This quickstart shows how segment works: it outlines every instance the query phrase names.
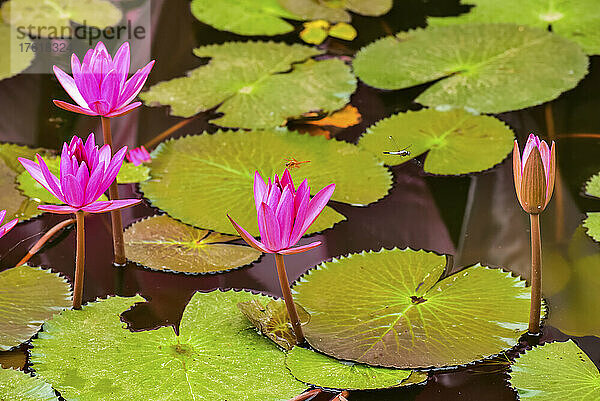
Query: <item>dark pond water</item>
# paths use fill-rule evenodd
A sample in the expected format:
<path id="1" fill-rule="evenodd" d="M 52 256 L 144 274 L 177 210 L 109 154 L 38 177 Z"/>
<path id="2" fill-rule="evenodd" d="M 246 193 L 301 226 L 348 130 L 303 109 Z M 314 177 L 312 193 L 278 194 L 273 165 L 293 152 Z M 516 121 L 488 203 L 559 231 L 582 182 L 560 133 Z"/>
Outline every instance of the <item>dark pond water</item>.
<path id="1" fill-rule="evenodd" d="M 334 256 L 365 250 L 395 247 L 421 248 L 454 255 L 454 271 L 477 262 L 491 266 L 501 266 L 528 279 L 529 259 L 528 218 L 519 207 L 514 194 L 511 160 L 507 160 L 489 171 L 472 176 L 454 177 L 433 177 L 423 173 L 421 164 L 412 162 L 393 168 L 395 183 L 388 197 L 366 208 L 332 204 L 349 219 L 322 234 L 302 239 L 301 244 L 320 239 L 324 245 L 317 250 L 286 258 L 290 280 L 294 280 L 311 267 Z M 568 133 L 600 133 L 600 61 L 592 57 L 590 73 L 575 89 L 565 93 L 551 104 L 557 135 L 558 162 L 561 175 L 553 201 L 542 217 L 542 235 L 546 256 L 544 286 L 549 289 L 568 275 L 575 276 L 573 264 L 568 263 L 553 269 L 553 258 L 575 247 L 582 256 L 600 252 L 600 246 L 582 235 L 580 225 L 586 211 L 600 211 L 600 201 L 582 197 L 582 187 L 586 180 L 600 170 L 600 139 L 569 137 Z M 268 254 L 251 266 L 223 274 L 196 276 L 153 272 L 130 263 L 124 269 L 111 266 L 112 245 L 109 233 L 110 222 L 108 214 L 87 217 L 87 259 L 84 302 L 112 294 L 129 296 L 138 293 L 150 301 L 123 315 L 133 329 L 148 329 L 163 325 L 177 325 L 187 302 L 195 291 L 208 291 L 218 288 L 248 288 L 280 296 L 273 258 Z M 52 75 L 22 75 L 0 82 L 0 140 L 56 148 L 74 133 L 101 132 L 96 120 L 64 112 L 52 105 L 51 98 L 64 99 L 66 95 Z M 153 55 L 158 61 L 149 79 L 150 84 L 175 77 L 200 64 L 190 50 L 204 44 L 245 39 L 238 36 L 218 31 L 195 20 L 190 14 L 188 0 L 156 1 L 153 13 Z M 407 389 L 350 393 L 350 401 L 367 400 L 516 400 L 516 395 L 507 385 L 506 364 L 488 363 L 449 371 L 433 372 L 425 385 Z M 553 326 L 546 324 L 542 341 L 574 339 L 600 368 L 600 338 L 588 334 L 600 332 L 599 298 L 577 296 L 586 289 L 576 282 L 548 298 Z M 327 46 L 332 53 L 350 55 L 358 48 L 387 33 L 424 25 L 426 15 L 450 15 L 460 12 L 457 2 L 404 0 L 382 19 L 355 17 L 354 22 L 360 37 L 350 44 L 332 41 Z M 379 119 L 400 111 L 419 108 L 412 101 L 426 86 L 397 91 L 379 91 L 361 84 L 351 100 L 364 117 L 361 125 L 338 131 L 337 138 L 354 142 L 365 128 Z M 180 120 L 169 116 L 166 108 L 143 108 L 115 121 L 113 135 L 117 146 L 142 144 Z M 42 233 L 65 217 L 45 215 L 18 226 L 0 241 L 0 270 L 12 267 L 38 238 L 30 236 Z M 51 267 L 69 277 L 73 276 L 75 237 L 72 230 L 63 234 L 32 259 L 31 263 Z M 523 141 L 530 131 L 546 136 L 545 110 L 542 106 L 499 115 Z M 141 218 L 157 212 L 150 205 L 145 204 L 123 211 L 124 224 L 128 225 Z M 9 366 L 24 366 L 27 346 L 23 346 L 15 351 L 0 353 L 0 362 Z M 217 129 L 208 123 L 207 113 L 179 131 L 175 135 L 194 134 Z M 141 196 L 134 185 L 121 186 L 122 196 Z M 290 42 L 298 41 L 294 33 L 276 38 Z M 588 267 L 600 272 L 600 265 Z"/>

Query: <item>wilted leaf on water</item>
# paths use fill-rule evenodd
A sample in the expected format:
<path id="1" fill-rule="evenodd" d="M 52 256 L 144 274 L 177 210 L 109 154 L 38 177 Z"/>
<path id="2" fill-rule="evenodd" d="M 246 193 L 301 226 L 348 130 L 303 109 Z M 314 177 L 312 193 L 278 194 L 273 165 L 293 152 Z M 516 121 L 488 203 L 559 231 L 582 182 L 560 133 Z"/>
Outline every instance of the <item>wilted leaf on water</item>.
<path id="1" fill-rule="evenodd" d="M 233 291 L 222 292 L 217 290 L 210 293 L 196 293 L 185 308 L 177 336 L 172 327 L 162 327 L 151 331 L 130 332 L 118 315 L 144 299 L 138 295 L 130 298 L 113 297 L 88 304 L 79 311 L 66 311 L 45 324 L 43 333 L 32 342 L 31 359 L 36 373 L 50 383 L 67 399 L 76 399 L 80 401 L 117 400 L 146 400 L 151 401 L 168 400 L 244 400 L 248 401 L 287 400 L 308 388 L 292 376 L 285 366 L 285 353 L 269 340 L 257 334 L 237 308 L 237 303 L 257 299 L 268 301 L 268 297 Z"/>
<path id="2" fill-rule="evenodd" d="M 297 342 L 296 337 L 289 319 L 285 303 L 281 299 L 268 301 L 265 307 L 259 299 L 251 299 L 253 300 L 237 303 L 240 310 L 261 333 L 286 350 L 291 350 Z M 303 325 L 309 321 L 310 317 L 300 305 L 296 305 L 296 307 L 300 322 Z"/>
<path id="3" fill-rule="evenodd" d="M 572 401 L 595 401 L 600 399 L 600 373 L 592 361 L 571 339 L 565 342 L 555 342 L 536 347 L 522 355 L 514 362 L 510 376 L 510 383 L 516 388 L 521 400 L 542 401 L 567 400 Z"/>
<path id="4" fill-rule="evenodd" d="M 53 36 L 59 36 L 71 27 L 71 20 L 78 24 L 102 28 L 115 25 L 121 20 L 122 11 L 111 2 L 106 0 L 46 0 L 42 1 L 36 0 L 11 0 L 4 3 L 1 8 L 2 16 L 6 22 L 13 26 L 20 26 L 27 30 L 32 26 L 31 35 L 44 37 Z"/>
<path id="5" fill-rule="evenodd" d="M 11 50 L 12 45 L 17 45 L 10 42 L 16 38 L 16 32 L 10 27 L 2 23 L 2 18 L 0 15 L 0 52 L 3 56 L 0 60 L 0 80 L 12 77 L 24 70 L 31 64 L 35 56 L 35 53 L 31 51 L 21 51 L 21 49 L 16 47 Z"/>
<path id="6" fill-rule="evenodd" d="M 387 13 L 391 8 L 393 4 L 393 0 L 336 0 L 332 1 L 304 0 L 279 0 L 280 4 L 287 9 L 306 20 L 316 20 L 321 19 L 333 22 L 349 22 L 351 17 L 348 11 L 363 15 L 372 16 L 379 16 Z"/>
<path id="7" fill-rule="evenodd" d="M 248 246 L 231 244 L 226 243 L 240 238 L 235 236 L 230 236 L 195 228 L 180 222 L 166 215 L 160 215 L 141 220 L 125 230 L 124 237 L 126 254 L 129 259 L 151 269 L 174 272 L 193 273 L 191 274 L 221 272 L 249 264 L 257 260 L 261 256 L 260 252 Z"/>
<path id="8" fill-rule="evenodd" d="M 339 59 L 316 61 L 310 58 L 322 53 L 317 49 L 303 45 L 267 42 L 229 42 L 224 44 L 204 46 L 193 51 L 196 56 L 212 58 L 209 63 L 189 72 L 186 77 L 177 78 L 157 84 L 139 96 L 149 105 L 170 105 L 172 115 L 187 117 L 217 107 L 216 111 L 225 114 L 211 121 L 224 127 L 257 128 L 270 128 L 282 125 L 288 118 L 298 116 L 306 112 L 321 110 L 326 112 L 339 109 L 345 105 L 356 88 L 356 81 L 349 67 Z"/>
<path id="9" fill-rule="evenodd" d="M 349 104 L 344 107 L 344 108 L 324 117 L 319 113 L 306 113 L 297 119 L 292 119 L 287 122 L 288 129 L 315 136 L 323 136 L 329 140 L 342 128 L 346 128 L 360 123 L 362 117 L 357 108 Z"/>
<path id="10" fill-rule="evenodd" d="M 289 159 L 294 158 L 299 161 L 311 161 L 289 170 L 297 186 L 303 179 L 307 179 L 313 196 L 326 185 L 336 183 L 336 188 L 331 200 L 354 204 L 365 205 L 376 201 L 386 195 L 391 185 L 390 172 L 368 152 L 348 143 L 300 134 L 283 130 L 261 130 L 242 132 L 224 132 L 185 137 L 161 143 L 154 151 L 151 167 L 151 179 L 140 184 L 140 188 L 152 204 L 185 223 L 227 234 L 236 234 L 226 214 L 254 235 L 258 235 L 256 212 L 252 190 L 255 171 L 259 171 L 264 179 L 282 174 Z M 329 228 L 345 218 L 327 206 L 307 232 L 312 233 Z"/>
<path id="11" fill-rule="evenodd" d="M 357 36 L 357 33 L 353 26 L 343 22 L 332 25 L 328 22 L 324 20 L 318 20 L 314 21 L 306 22 L 303 25 L 304 29 L 299 34 L 300 37 L 304 42 L 317 45 L 321 44 L 328 36 L 337 37 L 335 38 L 351 41 Z"/>
<path id="12" fill-rule="evenodd" d="M 389 89 L 401 89 L 432 82 L 430 86 L 414 100 L 426 106 L 440 108 L 459 107 L 477 111 L 481 113 L 499 113 L 534 106 L 551 100 L 577 85 L 587 72 L 588 59 L 577 44 L 542 29 L 506 24 L 483 24 L 479 25 L 457 25 L 413 30 L 384 38 L 364 47 L 357 55 L 353 64 L 356 75 L 367 84 L 378 88 Z"/>
<path id="13" fill-rule="evenodd" d="M 59 275 L 48 270 L 23 265 L 0 272 L 0 351 L 8 350 L 26 341 L 38 332 L 43 322 L 62 310 L 71 307 L 71 293 L 69 283 Z"/>
<path id="14" fill-rule="evenodd" d="M 339 22 L 331 27 L 329 30 L 329 36 L 348 41 L 351 41 L 355 39 L 357 35 L 357 32 L 353 26 L 349 24 L 343 22 Z"/>
<path id="15" fill-rule="evenodd" d="M 286 356 L 286 365 L 297 379 L 308 384 L 320 387 L 353 390 L 365 390 L 403 386 L 424 382 L 427 378 L 427 373 L 408 370 L 403 370 L 377 367 L 338 360 L 316 352 L 300 347 L 294 347 Z"/>
<path id="16" fill-rule="evenodd" d="M 19 370 L 1 368 L 0 371 L 0 400 L 11 401 L 58 401 L 54 391 L 50 385 L 39 378 L 34 377 Z"/>
<path id="17" fill-rule="evenodd" d="M 489 169 L 506 158 L 513 148 L 514 135 L 510 128 L 501 121 L 491 116 L 474 115 L 461 109 L 446 111 L 438 111 L 431 109 L 399 113 L 378 122 L 369 128 L 359 141 L 359 146 L 371 151 L 388 165 L 398 165 L 427 152 L 424 167 L 424 171 L 435 174 L 465 174 Z M 409 156 L 383 154 L 386 151 L 395 151 L 403 149 L 410 151 Z"/>
<path id="18" fill-rule="evenodd" d="M 545 29 L 551 26 L 553 32 L 577 43 L 589 54 L 600 54 L 600 17 L 597 0 L 560 1 L 550 0 L 531 0 L 524 2 L 517 0 L 498 1 L 494 0 L 468 0 L 464 2 L 474 6 L 469 12 L 455 17 L 428 17 L 428 24 L 433 25 L 443 25 L 467 23 L 512 23 L 533 26 Z"/>
<path id="19" fill-rule="evenodd" d="M 525 285 L 525 281 L 504 271 L 476 265 L 444 278 L 445 257 L 430 252 L 394 249 L 350 255 L 321 264 L 300 278 L 293 287 L 295 301 L 304 307 L 312 319 L 303 329 L 307 340 L 314 348 L 336 358 L 355 361 L 372 365 L 402 368 L 422 368 L 460 365 L 490 357 L 514 346 L 528 327 L 530 291 Z"/>

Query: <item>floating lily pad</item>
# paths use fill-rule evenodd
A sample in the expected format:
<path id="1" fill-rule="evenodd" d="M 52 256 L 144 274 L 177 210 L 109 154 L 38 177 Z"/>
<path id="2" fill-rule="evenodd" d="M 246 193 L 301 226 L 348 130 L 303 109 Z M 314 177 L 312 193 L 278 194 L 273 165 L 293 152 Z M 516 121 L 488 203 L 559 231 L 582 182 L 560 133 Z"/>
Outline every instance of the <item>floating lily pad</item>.
<path id="1" fill-rule="evenodd" d="M 150 178 L 150 168 L 146 165 L 141 164 L 137 166 L 131 163 L 124 162 L 118 174 L 116 179 L 119 184 L 125 184 L 138 183 L 146 180 Z"/>
<path id="2" fill-rule="evenodd" d="M 27 220 L 40 214 L 41 213 L 37 208 L 41 203 L 25 196 L 18 190 L 16 181 L 17 177 L 16 173 L 6 165 L 4 161 L 0 160 L 0 204 L 2 209 L 6 209 L 6 214 L 5 221 L 9 221 L 17 217 L 20 222 Z"/>
<path id="3" fill-rule="evenodd" d="M 124 233 L 125 249 L 128 259 L 155 270 L 189 273 L 208 273 L 225 271 L 252 263 L 260 257 L 261 252 L 247 246 L 226 243 L 240 238 L 202 230 L 182 223 L 165 215 L 151 217 L 138 222 L 129 227 Z"/>
<path id="4" fill-rule="evenodd" d="M 587 212 L 587 218 L 584 220 L 583 225 L 587 230 L 588 235 L 596 241 L 600 242 L 600 212 Z"/>
<path id="5" fill-rule="evenodd" d="M 297 337 L 296 337 L 287 312 L 286 306 L 283 300 L 269 300 L 264 307 L 260 299 L 252 299 L 252 300 L 238 303 L 238 308 L 261 333 L 284 349 L 291 350 L 297 342 Z M 298 315 L 301 325 L 306 324 L 310 318 L 308 314 L 300 305 L 296 305 Z"/>
<path id="6" fill-rule="evenodd" d="M 494 117 L 474 115 L 460 109 L 443 112 L 430 109 L 425 109 L 414 112 L 399 113 L 378 122 L 367 131 L 360 140 L 359 145 L 372 152 L 389 165 L 397 165 L 428 151 L 424 166 L 425 171 L 436 174 L 464 174 L 488 169 L 499 163 L 512 151 L 514 135 L 510 128 Z M 383 151 L 395 151 L 396 146 L 409 151 L 411 155 L 405 156 L 384 154 Z"/>
<path id="7" fill-rule="evenodd" d="M 0 272 L 0 350 L 5 351 L 26 341 L 39 330 L 43 322 L 62 310 L 71 306 L 71 295 L 69 283 L 57 274 L 40 268 L 25 266 L 20 266 Z"/>
<path id="8" fill-rule="evenodd" d="M 140 188 L 153 205 L 165 211 L 170 215 L 188 224 L 228 234 L 236 233 L 227 217 L 227 213 L 252 234 L 258 235 L 255 204 L 253 198 L 254 171 L 259 171 L 264 178 L 283 173 L 289 159 L 294 158 L 300 161 L 311 161 L 289 170 L 297 186 L 303 179 L 307 179 L 313 195 L 329 183 L 337 184 L 332 200 L 354 204 L 363 205 L 376 201 L 386 195 L 391 185 L 390 172 L 368 152 L 348 143 L 327 140 L 321 137 L 312 137 L 282 130 L 281 131 L 220 132 L 210 135 L 190 136 L 161 143 L 153 153 L 153 161 L 151 167 L 151 179 L 141 184 Z M 309 233 L 320 232 L 345 218 L 327 206 L 309 229 Z"/>
<path id="9" fill-rule="evenodd" d="M 191 5 L 191 12 L 197 19 L 218 29 L 244 35 L 265 35 L 269 36 L 287 33 L 294 30 L 294 26 L 287 22 L 283 18 L 295 20 L 301 19 L 282 7 L 277 0 L 224 0 L 217 2 L 210 0 L 192 0 Z"/>
<path id="10" fill-rule="evenodd" d="M 519 357 L 512 366 L 510 383 L 516 388 L 521 400 L 542 401 L 567 400 L 572 401 L 594 401 L 600 399 L 600 373 L 588 356 L 572 341 L 568 340 L 567 342 L 555 342 L 536 347 Z"/>
<path id="11" fill-rule="evenodd" d="M 378 16 L 388 13 L 393 4 L 393 0 L 338 0 L 330 1 L 308 0 L 279 0 L 280 3 L 287 9 L 306 20 L 316 20 L 321 19 L 333 22 L 349 22 L 351 17 L 348 11 L 367 16 Z"/>
<path id="12" fill-rule="evenodd" d="M 120 9 L 107 0 L 45 0 L 41 2 L 37 0 L 10 0 L 2 5 L 1 12 L 4 20 L 12 26 L 33 27 L 31 34 L 37 37 L 60 37 L 73 20 L 78 24 L 103 28 L 116 24 L 121 20 L 122 14 Z"/>
<path id="13" fill-rule="evenodd" d="M 530 291 L 525 286 L 525 281 L 501 270 L 474 265 L 441 280 L 447 258 L 430 252 L 394 249 L 355 254 L 325 263 L 310 271 L 299 279 L 293 288 L 295 300 L 308 311 L 312 319 L 304 328 L 305 337 L 313 347 L 336 358 L 355 361 L 372 365 L 402 368 L 440 367 L 464 364 L 495 355 L 515 345 L 528 326 Z M 333 287 L 330 283 L 345 283 Z"/>
<path id="14" fill-rule="evenodd" d="M 585 192 L 587 195 L 595 197 L 600 198 L 600 173 L 599 173 L 595 175 L 586 183 Z"/>
<path id="15" fill-rule="evenodd" d="M 58 401 L 54 391 L 50 385 L 37 377 L 33 377 L 19 370 L 7 369 L 0 369 L 0 400 L 13 401 L 11 400 L 26 401 Z"/>
<path id="16" fill-rule="evenodd" d="M 298 116 L 306 112 L 319 110 L 332 111 L 342 108 L 356 88 L 356 81 L 348 66 L 338 59 L 316 61 L 310 58 L 319 54 L 319 50 L 302 45 L 266 42 L 230 42 L 220 45 L 212 45 L 199 48 L 193 52 L 199 57 L 211 57 L 209 64 L 188 72 L 188 77 L 178 78 L 155 85 L 139 96 L 149 105 L 171 105 L 171 114 L 186 117 L 217 107 L 216 111 L 224 113 L 224 117 L 218 117 L 214 122 L 223 127 L 266 128 L 280 126 L 290 117 Z"/>
<path id="17" fill-rule="evenodd" d="M 23 51 L 19 48 L 11 48 L 11 40 L 16 39 L 16 33 L 8 25 L 2 24 L 0 16 L 0 52 L 3 56 L 0 60 L 0 80 L 6 79 L 15 75 L 26 69 L 32 62 L 36 54 L 32 52 Z"/>
<path id="18" fill-rule="evenodd" d="M 307 387 L 292 377 L 284 363 L 285 354 L 274 344 L 251 329 L 248 321 L 237 309 L 237 303 L 257 298 L 266 300 L 270 298 L 245 292 L 216 291 L 209 293 L 195 293 L 184 311 L 177 337 L 172 327 L 162 327 L 152 331 L 130 332 L 121 321 L 118 315 L 143 299 L 139 296 L 129 298 L 113 297 L 84 306 L 81 311 L 66 311 L 45 324 L 44 331 L 33 343 L 31 358 L 35 371 L 58 390 L 64 398 L 83 401 L 112 400 L 186 400 L 245 400 L 249 401 L 286 400 L 304 391 Z"/>
<path id="19" fill-rule="evenodd" d="M 563 92 L 576 86 L 587 72 L 588 59 L 578 45 L 552 33 L 536 28 L 506 24 L 469 25 L 431 27 L 402 33 L 379 40 L 362 49 L 354 59 L 354 70 L 358 77 L 370 86 L 386 89 L 400 89 L 433 82 L 416 100 L 423 105 L 440 108 L 461 107 L 484 113 L 498 113 L 530 107 L 556 98 Z"/>
<path id="20" fill-rule="evenodd" d="M 17 173 L 20 173 L 26 171 L 18 160 L 19 157 L 33 159 L 38 152 L 43 157 L 47 156 L 50 152 L 46 149 L 40 148 L 32 148 L 20 145 L 8 143 L 2 143 L 0 146 L 0 159 L 3 160 L 7 167 Z"/>
<path id="21" fill-rule="evenodd" d="M 349 362 L 341 361 L 313 351 L 298 347 L 294 347 L 286 356 L 286 365 L 297 379 L 305 383 L 321 387 L 354 390 L 362 390 L 394 387 L 423 382 L 427 379 L 427 373 L 377 367 Z"/>
<path id="22" fill-rule="evenodd" d="M 578 43 L 588 54 L 600 54 L 600 48 L 600 16 L 598 12 L 598 2 L 594 0 L 564 1 L 544 0 L 532 0 L 525 2 L 517 0 L 500 1 L 488 0 L 469 0 L 465 2 L 474 6 L 468 13 L 453 17 L 429 17 L 427 22 L 431 25 L 443 25 L 467 23 L 513 23 L 539 27 L 545 29 L 551 26 L 553 32 Z"/>

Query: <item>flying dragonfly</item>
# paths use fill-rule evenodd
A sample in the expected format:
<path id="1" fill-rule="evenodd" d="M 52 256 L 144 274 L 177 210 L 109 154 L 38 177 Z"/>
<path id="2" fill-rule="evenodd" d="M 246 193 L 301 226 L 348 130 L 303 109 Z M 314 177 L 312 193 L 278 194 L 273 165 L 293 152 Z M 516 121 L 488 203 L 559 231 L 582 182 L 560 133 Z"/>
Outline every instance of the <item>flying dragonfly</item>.
<path id="1" fill-rule="evenodd" d="M 408 146 L 402 149 L 393 151 L 386 151 L 382 152 L 385 154 L 392 155 L 398 155 L 403 157 L 410 156 L 411 152 L 407 150 L 411 145 L 408 145 Z M 393 143 L 396 149 L 399 149 L 399 147 L 392 136 L 390 134 L 389 138 Z"/>

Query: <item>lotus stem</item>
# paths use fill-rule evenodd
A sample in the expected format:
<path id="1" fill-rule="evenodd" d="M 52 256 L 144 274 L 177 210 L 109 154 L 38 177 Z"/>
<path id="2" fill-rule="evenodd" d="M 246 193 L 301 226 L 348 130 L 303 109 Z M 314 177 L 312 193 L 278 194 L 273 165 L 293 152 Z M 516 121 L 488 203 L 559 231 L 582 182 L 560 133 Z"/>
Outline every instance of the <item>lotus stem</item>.
<path id="1" fill-rule="evenodd" d="M 532 254 L 531 259 L 531 301 L 529 325 L 529 333 L 536 335 L 540 332 L 541 297 L 541 276 L 542 272 L 541 249 L 541 240 L 540 229 L 539 214 L 530 214 L 531 236 L 531 250 Z"/>
<path id="2" fill-rule="evenodd" d="M 291 321 L 293 330 L 296 337 L 297 344 L 302 344 L 304 341 L 304 337 L 298 315 L 292 296 L 284 263 L 283 255 L 276 253 L 274 253 L 277 269 L 280 285 L 290 320 Z"/>
<path id="3" fill-rule="evenodd" d="M 76 222 L 76 219 L 71 218 L 63 221 L 57 224 L 45 233 L 35 244 L 27 253 L 14 267 L 20 266 L 28 262 L 30 258 L 38 252 L 46 243 L 49 240 L 59 231 L 64 228 Z"/>
<path id="4" fill-rule="evenodd" d="M 73 309 L 81 309 L 83 289 L 85 258 L 85 243 L 84 220 L 84 211 L 76 211 L 77 235 L 76 265 L 73 298 Z"/>
<path id="5" fill-rule="evenodd" d="M 111 218 L 113 239 L 114 259 L 114 263 L 121 266 L 126 264 L 125 249 L 124 250 L 123 230 L 121 212 L 120 210 L 113 210 L 111 213 Z M 101 115 L 102 126 L 103 130 L 104 142 L 111 147 L 111 153 L 112 151 L 112 139 L 110 123 L 110 119 Z M 119 197 L 117 180 L 115 180 L 111 185 L 109 189 L 109 200 L 116 200 L 120 199 Z"/>
<path id="6" fill-rule="evenodd" d="M 144 145 L 145 148 L 151 149 L 169 136 L 176 131 L 182 128 L 194 120 L 199 117 L 199 114 L 191 117 L 177 123 L 159 134 L 145 144 Z"/>

